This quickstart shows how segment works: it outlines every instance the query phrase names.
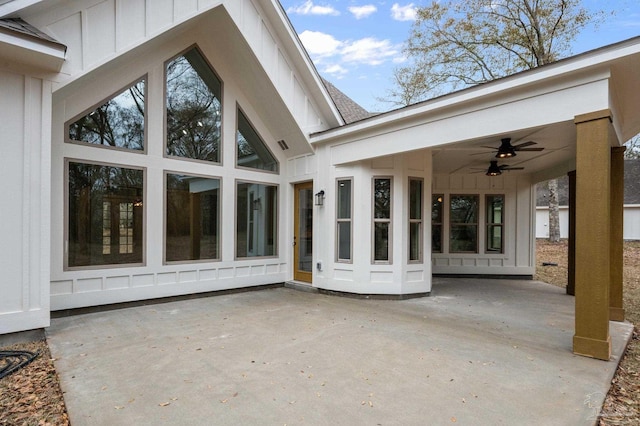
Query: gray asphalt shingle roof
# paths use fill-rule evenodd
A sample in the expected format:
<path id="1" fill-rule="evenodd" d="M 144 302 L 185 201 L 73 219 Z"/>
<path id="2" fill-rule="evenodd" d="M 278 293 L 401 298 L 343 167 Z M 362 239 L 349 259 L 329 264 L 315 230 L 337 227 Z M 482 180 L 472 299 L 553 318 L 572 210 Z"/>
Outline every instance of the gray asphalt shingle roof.
<path id="1" fill-rule="evenodd" d="M 7 30 L 31 37 L 40 40 L 62 45 L 61 43 L 56 40 L 45 33 L 39 30 L 22 19 L 20 18 L 4 18 L 0 20 L 0 30 Z"/>
<path id="2" fill-rule="evenodd" d="M 371 114 L 328 81 L 322 77 L 322 81 L 326 88 L 329 94 L 346 124 L 348 124 L 368 118 L 376 114 Z"/>

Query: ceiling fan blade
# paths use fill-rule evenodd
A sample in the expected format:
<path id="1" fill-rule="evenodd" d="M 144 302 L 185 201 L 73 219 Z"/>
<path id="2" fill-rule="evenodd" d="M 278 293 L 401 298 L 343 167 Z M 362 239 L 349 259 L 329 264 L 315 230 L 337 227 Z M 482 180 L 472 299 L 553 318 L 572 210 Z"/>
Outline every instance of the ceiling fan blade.
<path id="1" fill-rule="evenodd" d="M 524 167 L 508 167 L 508 166 L 504 168 L 501 169 L 504 170 L 508 171 L 513 170 L 524 170 Z"/>
<path id="2" fill-rule="evenodd" d="M 499 148 L 487 146 L 480 146 L 480 147 L 489 149 L 497 151 Z"/>
<path id="3" fill-rule="evenodd" d="M 545 149 L 541 147 L 537 148 L 526 148 L 516 149 L 519 151 L 527 151 L 531 152 L 535 151 L 537 152 L 542 151 Z"/>
<path id="4" fill-rule="evenodd" d="M 513 146 L 514 149 L 517 150 L 521 149 L 525 147 L 537 144 L 538 143 L 531 141 L 527 141 L 529 142 L 526 142 L 516 145 Z"/>

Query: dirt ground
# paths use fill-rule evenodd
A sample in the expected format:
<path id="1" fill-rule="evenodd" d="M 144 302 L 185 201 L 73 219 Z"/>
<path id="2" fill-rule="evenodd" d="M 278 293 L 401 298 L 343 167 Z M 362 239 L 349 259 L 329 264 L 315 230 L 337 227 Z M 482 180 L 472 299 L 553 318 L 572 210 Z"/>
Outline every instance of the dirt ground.
<path id="1" fill-rule="evenodd" d="M 636 325 L 633 338 L 628 347 L 624 357 L 619 366 L 604 404 L 600 420 L 600 425 L 640 425 L 640 331 L 639 327 L 640 323 L 640 241 L 625 242 L 624 253 L 624 307 L 627 320 Z M 545 240 L 537 240 L 537 262 L 535 279 L 566 288 L 567 280 L 567 241 L 562 241 L 554 245 Z M 557 266 L 542 266 L 544 263 L 557 263 Z"/>
<path id="2" fill-rule="evenodd" d="M 0 426 L 37 425 L 70 425 L 55 369 L 46 342 L 41 341 L 9 346 L 0 350 L 26 350 L 40 353 L 39 357 L 24 368 L 0 380 Z M 602 411 L 600 421 L 600 426 L 627 425 L 640 425 L 640 337 L 637 325 L 640 324 L 640 242 L 626 242 L 624 254 L 624 279 L 625 283 L 624 306 L 628 320 L 636 324 L 634 336 L 613 380 Z M 549 243 L 545 240 L 538 240 L 537 249 L 537 271 L 535 279 L 566 288 L 567 264 L 567 245 L 566 240 L 556 244 Z M 558 266 L 543 266 L 543 263 L 554 263 Z"/>

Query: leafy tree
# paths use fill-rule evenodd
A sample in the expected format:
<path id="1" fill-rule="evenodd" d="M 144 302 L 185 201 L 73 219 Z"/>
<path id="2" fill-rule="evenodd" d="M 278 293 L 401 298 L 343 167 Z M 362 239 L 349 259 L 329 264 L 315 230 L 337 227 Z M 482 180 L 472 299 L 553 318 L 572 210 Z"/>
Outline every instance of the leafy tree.
<path id="1" fill-rule="evenodd" d="M 411 64 L 397 69 L 395 73 L 396 86 L 390 94 L 389 101 L 398 104 L 420 100 L 415 94 L 419 93 L 421 99 L 468 86 L 486 82 L 524 70 L 538 67 L 555 61 L 570 54 L 571 43 L 582 29 L 589 24 L 601 22 L 603 12 L 592 13 L 581 5 L 581 0 L 441 0 L 417 9 L 417 17 L 404 49 Z"/>
<path id="2" fill-rule="evenodd" d="M 634 137 L 625 143 L 626 148 L 625 155 L 625 159 L 640 159 L 640 134 Z"/>
<path id="3" fill-rule="evenodd" d="M 388 101 L 397 105 L 406 105 L 433 96 L 465 87 L 483 83 L 521 71 L 538 67 L 555 61 L 570 54 L 571 43 L 582 29 L 589 24 L 599 22 L 603 17 L 603 12 L 592 13 L 582 6 L 581 0 L 440 0 L 417 10 L 417 18 L 404 48 L 410 64 L 395 71 L 396 86 L 388 94 Z M 550 182 L 550 240 L 556 243 L 560 239 L 557 198 L 557 182 Z"/>

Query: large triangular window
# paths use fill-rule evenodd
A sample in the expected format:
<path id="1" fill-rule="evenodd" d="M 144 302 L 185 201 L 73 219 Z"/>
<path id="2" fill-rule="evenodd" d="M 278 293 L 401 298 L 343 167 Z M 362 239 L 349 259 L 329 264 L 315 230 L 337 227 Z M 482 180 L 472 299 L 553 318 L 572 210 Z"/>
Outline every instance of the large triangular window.
<path id="1" fill-rule="evenodd" d="M 77 119 L 68 125 L 68 140 L 76 142 L 83 142 L 108 147 L 112 147 L 133 150 L 144 150 L 145 132 L 145 105 L 146 83 L 145 79 L 141 79 L 86 114 Z"/>
<path id="2" fill-rule="evenodd" d="M 184 54 L 168 62 L 166 66 L 166 85 L 167 155 L 220 163 L 221 132 L 222 112 L 221 98 L 222 84 L 220 80 L 197 48 L 193 48 Z"/>
<path id="3" fill-rule="evenodd" d="M 237 130 L 237 166 L 269 171 L 278 172 L 278 162 L 262 139 L 260 137 L 241 110 L 238 107 L 237 112 L 238 129 Z"/>

